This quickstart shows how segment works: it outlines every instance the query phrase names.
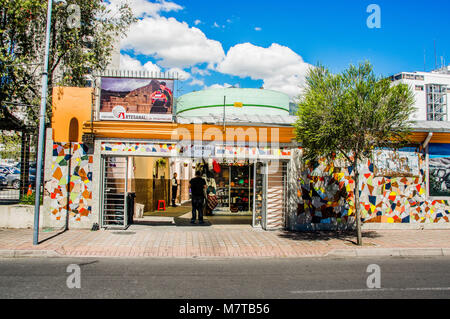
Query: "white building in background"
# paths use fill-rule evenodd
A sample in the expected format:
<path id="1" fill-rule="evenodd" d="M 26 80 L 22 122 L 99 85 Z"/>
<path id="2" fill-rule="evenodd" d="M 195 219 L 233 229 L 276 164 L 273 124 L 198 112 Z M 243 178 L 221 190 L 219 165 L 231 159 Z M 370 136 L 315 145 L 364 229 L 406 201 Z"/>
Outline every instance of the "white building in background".
<path id="1" fill-rule="evenodd" d="M 392 76 L 391 79 L 394 83 L 399 83 L 397 82 L 408 84 L 415 93 L 415 103 L 416 111 L 414 114 L 412 119 L 418 121 L 449 121 L 450 119 L 448 104 L 450 93 L 450 66 L 449 66 L 430 72 L 403 72 Z"/>
<path id="2" fill-rule="evenodd" d="M 115 70 L 119 70 L 120 68 L 120 38 L 116 38 L 113 44 L 113 46 L 110 61 L 109 65 L 108 65 L 107 69 Z"/>

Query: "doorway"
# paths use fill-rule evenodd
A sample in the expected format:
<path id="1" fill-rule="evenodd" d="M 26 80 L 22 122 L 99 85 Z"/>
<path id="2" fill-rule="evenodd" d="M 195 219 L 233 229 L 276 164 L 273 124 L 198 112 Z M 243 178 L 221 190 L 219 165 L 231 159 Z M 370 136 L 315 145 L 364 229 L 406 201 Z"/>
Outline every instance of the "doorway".
<path id="1" fill-rule="evenodd" d="M 171 225 L 164 218 L 169 219 L 185 214 L 190 210 L 190 206 L 175 207 L 171 207 L 171 203 L 172 189 L 170 183 L 169 157 L 133 156 L 104 156 L 102 159 L 102 171 L 101 212 L 100 223 L 102 228 L 119 228 L 126 229 L 130 224 L 155 225 L 162 220 L 164 224 Z M 165 217 L 159 219 L 151 217 Z"/>

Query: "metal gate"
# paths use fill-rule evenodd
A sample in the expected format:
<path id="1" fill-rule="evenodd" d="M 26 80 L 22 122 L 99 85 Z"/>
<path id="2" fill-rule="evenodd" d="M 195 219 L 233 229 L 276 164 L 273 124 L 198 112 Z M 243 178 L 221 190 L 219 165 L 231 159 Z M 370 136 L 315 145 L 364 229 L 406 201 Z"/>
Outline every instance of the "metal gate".
<path id="1" fill-rule="evenodd" d="M 108 156 L 102 158 L 103 182 L 103 186 L 101 227 L 106 228 L 125 228 L 128 226 L 127 205 L 127 182 L 128 178 L 127 174 L 128 170 L 128 157 L 116 157 Z"/>
<path id="2" fill-rule="evenodd" d="M 287 162 L 279 161 L 275 166 L 271 168 L 271 173 L 266 165 L 267 172 L 266 187 L 266 219 L 263 228 L 267 230 L 276 229 L 283 229 L 285 226 L 285 219 L 287 200 Z"/>
<path id="3" fill-rule="evenodd" d="M 254 203 L 253 212 L 253 216 L 252 227 L 265 227 L 266 221 L 266 176 L 267 178 L 266 169 L 266 164 L 262 162 L 255 162 L 254 167 L 254 171 L 253 175 L 254 177 L 253 205 Z"/>

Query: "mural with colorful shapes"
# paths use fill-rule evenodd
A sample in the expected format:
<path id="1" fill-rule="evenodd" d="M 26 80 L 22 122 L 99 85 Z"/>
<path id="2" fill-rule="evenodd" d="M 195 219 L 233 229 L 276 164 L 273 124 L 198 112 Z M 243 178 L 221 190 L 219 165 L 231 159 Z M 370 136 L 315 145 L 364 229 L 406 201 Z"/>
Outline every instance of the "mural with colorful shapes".
<path id="1" fill-rule="evenodd" d="M 450 203 L 446 200 L 431 200 L 427 198 L 426 189 L 426 163 L 424 154 L 414 152 L 408 155 L 411 159 L 417 156 L 419 173 L 417 177 L 411 176 L 376 176 L 377 167 L 369 160 L 360 166 L 360 203 L 362 219 L 366 223 L 444 223 L 449 222 L 450 214 Z M 317 163 L 301 163 L 297 178 L 297 208 L 295 224 L 302 226 L 312 224 L 345 224 L 354 222 L 354 184 L 352 166 L 337 167 L 332 163 L 322 160 Z M 297 158 L 301 161 L 301 155 Z"/>
<path id="2" fill-rule="evenodd" d="M 52 218 L 56 220 L 60 220 L 65 217 L 69 210 L 69 221 L 81 221 L 90 215 L 92 208 L 91 202 L 92 198 L 92 170 L 93 156 L 87 154 L 87 147 L 80 143 L 54 143 L 53 148 L 51 174 L 50 179 L 45 182 L 45 196 L 50 197 L 50 209 Z"/>
<path id="3" fill-rule="evenodd" d="M 446 200 L 435 200 L 427 197 L 426 186 L 426 163 L 424 154 L 413 151 L 407 155 L 409 162 L 414 163 L 413 169 L 408 171 L 403 165 L 401 169 L 408 173 L 407 176 L 379 176 L 380 169 L 369 160 L 360 166 L 360 197 L 362 217 L 365 223 L 448 223 L 450 218 L 450 202 Z M 289 206 L 298 208 L 289 214 L 288 218 L 296 226 L 317 224 L 322 225 L 351 225 L 354 221 L 354 185 L 352 168 L 342 161 L 329 164 L 323 160 L 315 164 L 303 163 L 301 159 L 301 150 L 292 149 L 291 174 L 289 184 Z M 63 220 L 68 210 L 70 220 L 81 221 L 90 216 L 92 196 L 92 168 L 93 156 L 87 154 L 87 147 L 78 143 L 54 143 L 53 150 L 51 176 L 46 182 L 44 194 L 50 198 L 51 216 L 56 220 Z M 177 145 L 138 143 L 102 143 L 102 151 L 111 152 L 141 152 L 166 153 L 179 151 Z M 382 162 L 388 162 L 393 159 L 383 158 Z M 388 165 L 391 170 L 396 165 Z M 417 158 L 418 167 L 416 167 L 415 155 Z"/>

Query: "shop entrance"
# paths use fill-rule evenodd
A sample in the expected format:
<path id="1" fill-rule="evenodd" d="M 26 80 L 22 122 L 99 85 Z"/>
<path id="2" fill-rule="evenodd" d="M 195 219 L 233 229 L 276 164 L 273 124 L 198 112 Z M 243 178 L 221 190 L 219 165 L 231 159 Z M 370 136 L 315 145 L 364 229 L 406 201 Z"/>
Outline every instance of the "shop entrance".
<path id="1" fill-rule="evenodd" d="M 145 216 L 163 216 L 168 217 L 172 213 L 178 214 L 183 210 L 189 210 L 189 208 L 179 208 L 177 212 L 171 212 L 171 192 L 169 170 L 169 158 L 165 157 L 149 157 L 117 156 L 104 156 L 102 159 L 102 173 L 101 224 L 102 228 L 127 228 L 130 224 L 137 223 L 145 224 Z"/>
<path id="2" fill-rule="evenodd" d="M 265 220 L 265 179 L 264 170 L 265 164 L 261 162 L 255 162 L 240 160 L 223 160 L 222 162 L 214 164 L 214 169 L 207 169 L 204 176 L 207 180 L 208 188 L 213 184 L 217 201 L 217 205 L 212 212 L 212 216 L 207 218 L 214 224 L 243 224 L 250 225 L 254 227 L 262 227 Z M 210 191 L 207 195 L 211 195 Z M 213 178 L 213 183 L 210 182 Z"/>
<path id="3" fill-rule="evenodd" d="M 197 168 L 192 162 L 180 162 L 179 182 L 176 207 L 171 207 L 172 201 L 172 189 L 171 180 L 174 170 L 175 164 L 171 166 L 175 160 L 168 157 L 130 156 L 108 156 L 102 157 L 102 170 L 101 211 L 100 222 L 102 228 L 125 228 L 134 223 L 138 223 L 146 225 L 171 225 L 176 226 L 183 225 L 190 226 L 191 211 L 189 190 L 188 183 Z M 218 204 L 213 210 L 211 215 L 203 214 L 207 225 L 231 225 L 240 224 L 267 229 L 284 228 L 284 217 L 286 209 L 286 183 L 287 179 L 286 170 L 286 163 L 281 163 L 276 172 L 268 173 L 268 163 L 264 161 L 233 161 L 217 162 L 213 169 L 205 169 L 204 176 L 208 181 L 209 186 L 212 180 L 213 190 L 208 187 L 208 195 L 215 195 Z"/>
<path id="4" fill-rule="evenodd" d="M 126 228 L 128 225 L 127 206 L 127 175 L 128 157 L 115 157 L 109 156 L 102 158 L 102 174 L 103 178 L 102 193 L 101 227 Z"/>

